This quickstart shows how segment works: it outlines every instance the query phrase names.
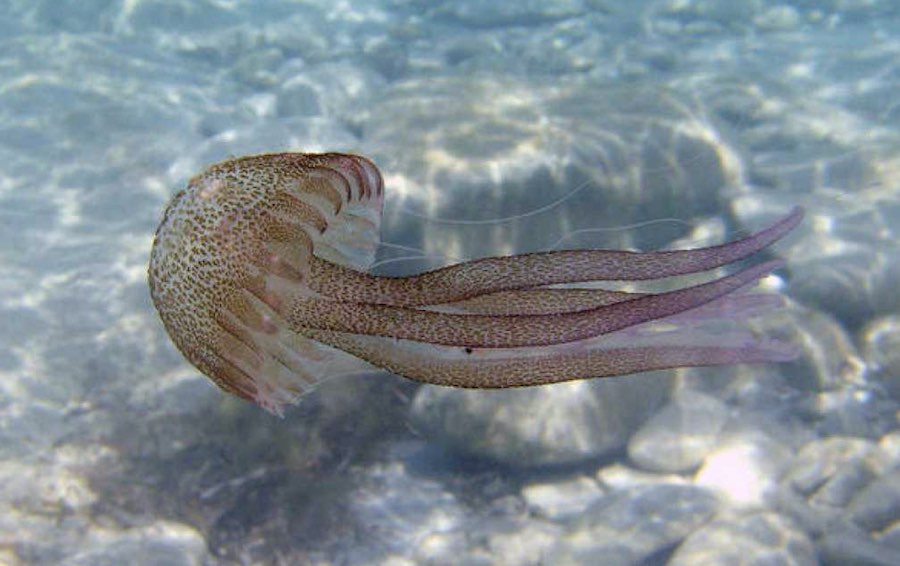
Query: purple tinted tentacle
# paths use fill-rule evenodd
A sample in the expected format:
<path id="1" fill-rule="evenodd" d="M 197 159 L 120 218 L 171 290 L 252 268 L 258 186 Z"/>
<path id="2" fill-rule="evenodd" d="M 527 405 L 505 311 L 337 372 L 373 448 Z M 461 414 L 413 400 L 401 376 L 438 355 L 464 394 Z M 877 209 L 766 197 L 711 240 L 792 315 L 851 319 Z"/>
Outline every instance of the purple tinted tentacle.
<path id="1" fill-rule="evenodd" d="M 270 304 L 292 329 L 309 328 L 406 339 L 437 344 L 485 348 L 505 348 L 565 343 L 612 332 L 649 321 L 671 316 L 698 307 L 752 283 L 783 264 L 779 261 L 770 261 L 710 282 L 665 293 L 644 295 L 633 299 L 582 311 L 540 315 L 513 315 L 509 316 L 453 314 L 381 305 L 325 301 L 301 298 L 285 305 Z"/>
<path id="2" fill-rule="evenodd" d="M 412 307 L 460 301 L 487 294 L 549 285 L 593 281 L 640 281 L 701 272 L 741 260 L 767 247 L 796 227 L 803 217 L 803 208 L 795 207 L 790 213 L 767 228 L 742 239 L 720 245 L 689 250 L 642 252 L 599 250 L 582 250 L 547 252 L 478 259 L 413 276 L 396 278 L 374 276 L 320 260 L 310 262 L 309 288 L 325 297 L 338 300 Z"/>
<path id="3" fill-rule="evenodd" d="M 474 388 L 500 388 L 539 385 L 587 378 L 608 377 L 661 369 L 692 366 L 707 366 L 786 361 L 793 359 L 795 352 L 792 347 L 779 342 L 763 340 L 735 346 L 663 346 L 605 349 L 586 349 L 582 351 L 561 353 L 552 350 L 537 349 L 526 355 L 515 354 L 511 356 L 489 359 L 456 355 L 455 349 L 381 337 L 358 335 L 308 329 L 303 332 L 310 338 L 339 348 L 391 372 L 422 382 L 439 385 Z"/>

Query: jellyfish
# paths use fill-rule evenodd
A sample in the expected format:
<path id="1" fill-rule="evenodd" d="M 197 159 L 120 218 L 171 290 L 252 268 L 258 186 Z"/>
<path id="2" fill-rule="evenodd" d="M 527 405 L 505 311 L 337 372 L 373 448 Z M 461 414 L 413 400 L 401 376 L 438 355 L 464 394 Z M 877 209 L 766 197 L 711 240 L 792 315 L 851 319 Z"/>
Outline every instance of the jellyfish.
<path id="1" fill-rule="evenodd" d="M 172 198 L 156 231 L 148 270 L 151 298 L 172 341 L 186 358 L 223 390 L 252 401 L 276 414 L 330 376 L 373 366 L 424 383 L 465 388 L 506 388 L 621 375 L 666 368 L 786 361 L 795 355 L 790 345 L 742 330 L 709 330 L 710 321 L 740 321 L 778 303 L 777 295 L 744 292 L 783 263 L 767 260 L 710 281 L 660 293 L 636 293 L 597 288 L 595 283 L 645 281 L 703 272 L 733 263 L 763 250 L 792 230 L 803 218 L 799 206 L 764 230 L 722 245 L 677 251 L 561 250 L 477 259 L 405 277 L 378 276 L 369 272 L 379 241 L 384 192 L 382 177 L 374 163 L 363 156 L 335 153 L 274 153 L 235 158 L 208 167 Z"/>

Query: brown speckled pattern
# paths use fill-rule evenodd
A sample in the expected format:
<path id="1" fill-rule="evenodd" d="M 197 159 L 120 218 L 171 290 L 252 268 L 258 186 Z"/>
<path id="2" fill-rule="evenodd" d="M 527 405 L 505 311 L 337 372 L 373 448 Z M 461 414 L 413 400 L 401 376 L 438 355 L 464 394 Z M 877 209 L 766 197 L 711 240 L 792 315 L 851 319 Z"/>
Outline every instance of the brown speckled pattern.
<path id="1" fill-rule="evenodd" d="M 279 263 L 305 272 L 310 250 L 320 244 L 327 245 L 334 235 L 336 217 L 351 215 L 377 237 L 383 198 L 381 175 L 372 163 L 363 157 L 338 154 L 285 154 L 247 156 L 214 165 L 190 180 L 186 188 L 174 196 L 155 235 L 149 269 L 150 293 L 168 332 L 185 357 L 224 389 L 259 402 L 262 392 L 247 368 L 235 367 L 234 354 L 238 351 L 260 367 L 266 354 L 251 341 L 247 332 L 273 333 L 272 322 L 249 304 L 244 289 L 265 291 L 268 270 L 276 270 Z M 346 264 L 370 264 L 377 242 L 363 242 L 355 257 L 345 257 Z M 242 325 L 233 320 L 232 313 L 241 319 Z"/>
<path id="2" fill-rule="evenodd" d="M 371 161 L 354 155 L 282 153 L 244 157 L 214 165 L 190 181 L 187 188 L 172 199 L 156 235 L 149 268 L 151 295 L 170 336 L 187 358 L 224 389 L 254 401 L 276 414 L 319 381 L 344 369 L 352 354 L 375 365 L 423 382 L 464 387 L 510 387 L 613 375 L 666 367 L 783 360 L 792 354 L 784 345 L 739 334 L 716 336 L 696 331 L 700 321 L 750 315 L 772 302 L 753 298 L 729 302 L 728 295 L 752 284 L 781 264 L 766 262 L 711 282 L 657 294 L 620 293 L 596 289 L 548 289 L 547 285 L 602 280 L 646 280 L 705 271 L 746 258 L 780 239 L 802 220 L 799 208 L 764 230 L 737 241 L 701 249 L 644 253 L 596 250 L 577 250 L 484 258 L 409 277 L 379 277 L 366 273 L 378 244 L 383 194 L 381 175 Z M 680 315 L 691 322 L 680 332 L 654 333 L 652 325 L 660 317 L 678 328 Z"/>

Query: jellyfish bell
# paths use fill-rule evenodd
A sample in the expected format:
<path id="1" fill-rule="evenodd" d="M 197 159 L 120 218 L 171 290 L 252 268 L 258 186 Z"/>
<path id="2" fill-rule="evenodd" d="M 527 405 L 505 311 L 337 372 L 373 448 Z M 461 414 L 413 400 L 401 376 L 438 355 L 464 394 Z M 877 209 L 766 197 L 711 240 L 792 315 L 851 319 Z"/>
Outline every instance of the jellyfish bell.
<path id="1" fill-rule="evenodd" d="M 150 294 L 169 335 L 186 358 L 224 390 L 254 401 L 275 414 L 326 377 L 360 368 L 361 361 L 424 383 L 473 388 L 496 388 L 534 385 L 675 367 L 777 361 L 793 357 L 787 345 L 739 332 L 720 336 L 702 331 L 704 321 L 747 317 L 772 304 L 771 297 L 738 293 L 781 265 L 777 260 L 757 264 L 716 280 L 663 293 L 635 293 L 555 286 L 600 281 L 640 281 L 708 271 L 749 257 L 783 237 L 802 220 L 799 207 L 769 227 L 738 241 L 700 249 L 645 253 L 604 250 L 571 250 L 482 258 L 402 278 L 368 274 L 378 246 L 384 189 L 379 169 L 365 157 L 343 154 L 280 153 L 240 157 L 208 167 L 173 198 L 156 233 L 149 267 Z"/>
<path id="2" fill-rule="evenodd" d="M 305 283 L 313 257 L 363 271 L 373 262 L 379 235 L 384 189 L 378 169 L 364 157 L 335 154 L 301 154 L 295 153 L 245 157 L 214 164 L 188 182 L 187 187 L 173 197 L 156 232 L 149 268 L 150 294 L 171 339 L 188 360 L 223 389 L 256 402 L 275 413 L 338 367 L 336 352 L 287 329 L 271 307 L 260 305 L 261 300 L 275 308 L 281 296 L 317 296 Z"/>

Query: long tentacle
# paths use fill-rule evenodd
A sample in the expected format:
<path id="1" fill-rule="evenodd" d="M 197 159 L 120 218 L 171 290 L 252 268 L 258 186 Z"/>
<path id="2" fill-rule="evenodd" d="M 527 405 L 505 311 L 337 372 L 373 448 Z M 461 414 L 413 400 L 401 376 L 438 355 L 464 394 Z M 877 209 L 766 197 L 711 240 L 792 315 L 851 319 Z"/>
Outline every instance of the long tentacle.
<path id="1" fill-rule="evenodd" d="M 422 310 L 461 314 L 500 315 L 534 315 L 571 313 L 600 307 L 639 298 L 649 294 L 597 289 L 527 289 L 515 291 L 504 291 L 450 304 L 421 307 Z M 741 312 L 747 310 L 746 304 L 753 305 L 752 312 L 756 311 L 759 304 L 783 304 L 781 295 L 744 293 L 736 292 L 691 310 L 690 312 L 703 314 L 707 319 L 709 314 L 728 312 L 730 318 L 739 318 Z"/>
<path id="2" fill-rule="evenodd" d="M 490 315 L 524 315 L 557 314 L 591 309 L 637 298 L 646 294 L 600 289 L 568 288 L 542 288 L 538 289 L 523 289 L 512 291 L 502 291 L 445 304 L 422 307 L 437 312 L 462 313 Z"/>
<path id="3" fill-rule="evenodd" d="M 782 237 L 801 221 L 804 211 L 796 206 L 790 213 L 767 228 L 740 240 L 716 246 L 689 250 L 646 252 L 595 250 L 558 251 L 479 259 L 408 277 L 378 277 L 313 257 L 309 265 L 310 274 L 306 282 L 312 290 L 322 296 L 336 300 L 410 307 L 454 302 L 496 292 L 558 284 L 591 281 L 632 281 L 656 279 L 705 271 L 743 259 L 763 249 Z"/>
<path id="4" fill-rule="evenodd" d="M 714 281 L 665 293 L 650 295 L 582 311 L 540 315 L 482 315 L 452 314 L 389 306 L 300 298 L 287 305 L 269 304 L 293 329 L 314 328 L 360 334 L 385 336 L 439 344 L 484 348 L 505 348 L 565 343 L 612 332 L 652 320 L 671 316 L 698 307 L 754 282 L 781 265 L 781 261 L 772 261 L 754 266 Z"/>
<path id="5" fill-rule="evenodd" d="M 490 359 L 443 358 L 435 353 L 440 347 L 432 347 L 422 350 L 422 345 L 378 337 L 340 333 L 326 330 L 304 329 L 303 334 L 315 340 L 334 346 L 365 360 L 376 366 L 405 377 L 430 384 L 474 388 L 506 388 L 554 383 L 586 378 L 607 377 L 652 370 L 690 366 L 705 366 L 790 360 L 796 355 L 792 348 L 779 342 L 757 341 L 746 344 L 721 347 L 713 346 L 663 346 L 607 349 L 592 349 Z"/>

